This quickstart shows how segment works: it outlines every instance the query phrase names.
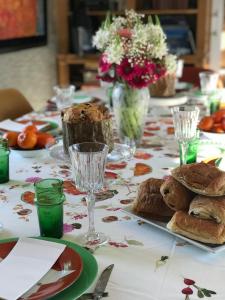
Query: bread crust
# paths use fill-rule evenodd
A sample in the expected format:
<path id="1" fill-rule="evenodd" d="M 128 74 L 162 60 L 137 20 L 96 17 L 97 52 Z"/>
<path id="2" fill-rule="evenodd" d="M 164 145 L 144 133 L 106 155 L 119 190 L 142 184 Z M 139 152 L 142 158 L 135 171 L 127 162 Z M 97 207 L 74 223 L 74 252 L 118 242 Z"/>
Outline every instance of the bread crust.
<path id="1" fill-rule="evenodd" d="M 205 243 L 214 244 L 223 244 L 225 241 L 225 226 L 222 224 L 217 224 L 213 221 L 200 219 L 189 215 L 189 214 L 182 211 L 177 211 L 173 216 L 169 223 L 167 224 L 167 228 L 174 232 L 182 235 L 191 239 Z"/>
<path id="2" fill-rule="evenodd" d="M 167 206 L 171 208 L 171 209 L 175 211 L 180 210 L 188 211 L 191 200 L 194 198 L 195 194 L 191 191 L 188 189 L 178 181 L 171 176 L 160 186 L 160 191 L 163 197 L 163 199 Z"/>
<path id="3" fill-rule="evenodd" d="M 221 171 L 216 167 L 212 165 L 204 163 L 196 163 L 192 164 L 183 165 L 172 170 L 171 174 L 174 178 L 185 186 L 189 189 L 198 194 L 210 196 L 220 196 L 225 195 L 225 172 Z"/>
<path id="4" fill-rule="evenodd" d="M 220 224 L 225 224 L 225 196 L 217 197 L 210 197 L 201 195 L 197 195 L 193 200 L 190 205 L 189 212 L 189 214 L 202 219 L 212 220 L 217 223 Z"/>
<path id="5" fill-rule="evenodd" d="M 164 203 L 162 195 L 160 193 L 160 188 L 162 184 L 165 181 L 162 179 L 150 178 L 140 184 L 138 191 L 138 194 L 133 204 L 133 211 L 138 214 L 145 217 L 149 217 L 156 220 L 168 221 L 170 219 L 174 212 Z"/>

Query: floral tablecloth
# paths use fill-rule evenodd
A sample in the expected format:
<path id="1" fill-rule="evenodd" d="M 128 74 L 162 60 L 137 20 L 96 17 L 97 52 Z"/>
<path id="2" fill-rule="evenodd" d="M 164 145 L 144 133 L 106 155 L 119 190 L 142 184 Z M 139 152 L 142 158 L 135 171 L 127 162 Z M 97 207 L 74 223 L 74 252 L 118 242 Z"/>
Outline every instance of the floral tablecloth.
<path id="1" fill-rule="evenodd" d="M 131 204 L 135 197 L 139 183 L 150 177 L 163 178 L 170 174 L 170 170 L 179 164 L 178 148 L 172 133 L 172 118 L 150 117 L 146 124 L 143 141 L 140 149 L 138 149 L 133 159 L 129 161 L 111 162 L 107 164 L 106 175 L 106 190 L 97 196 L 95 213 L 96 229 L 105 232 L 109 237 L 109 244 L 97 249 L 94 254 L 99 264 L 99 272 L 105 267 L 111 263 L 115 264 L 107 289 L 109 295 L 108 299 L 139 300 L 149 299 L 162 300 L 196 299 L 211 295 L 213 299 L 225 300 L 225 287 L 223 281 L 225 277 L 225 253 L 214 254 L 203 251 L 189 244 L 124 213 L 122 209 Z M 39 230 L 36 209 L 34 205 L 34 194 L 33 183 L 41 178 L 60 178 L 64 180 L 64 189 L 66 197 L 64 208 L 64 239 L 72 241 L 76 243 L 80 234 L 86 231 L 88 220 L 84 197 L 73 185 L 70 166 L 62 161 L 57 161 L 46 151 L 42 156 L 35 158 L 23 158 L 14 152 L 10 154 L 10 181 L 6 184 L 0 184 L 0 220 L 5 227 L 0 233 L 1 239 L 12 237 L 33 236 L 39 236 Z M 30 118 L 45 119 L 59 122 L 59 117 L 56 112 L 45 114 L 29 114 Z"/>

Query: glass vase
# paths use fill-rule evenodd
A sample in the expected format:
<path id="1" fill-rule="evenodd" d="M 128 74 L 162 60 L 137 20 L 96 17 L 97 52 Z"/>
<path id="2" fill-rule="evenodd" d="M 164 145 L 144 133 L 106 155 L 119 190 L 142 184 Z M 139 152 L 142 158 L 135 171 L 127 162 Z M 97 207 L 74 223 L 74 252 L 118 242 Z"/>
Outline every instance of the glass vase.
<path id="1" fill-rule="evenodd" d="M 148 111 L 150 99 L 150 94 L 148 88 L 135 89 L 128 86 L 124 84 L 118 83 L 114 87 L 112 93 L 113 108 L 115 116 L 116 124 L 119 137 L 121 143 L 126 144 L 134 148 L 140 144 L 142 138 L 145 121 Z"/>

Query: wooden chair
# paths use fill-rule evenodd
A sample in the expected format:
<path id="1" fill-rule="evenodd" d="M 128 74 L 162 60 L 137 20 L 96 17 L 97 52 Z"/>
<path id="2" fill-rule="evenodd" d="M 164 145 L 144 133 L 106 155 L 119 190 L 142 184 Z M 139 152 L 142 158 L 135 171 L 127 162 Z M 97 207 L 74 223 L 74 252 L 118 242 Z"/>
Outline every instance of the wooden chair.
<path id="1" fill-rule="evenodd" d="M 32 111 L 34 110 L 26 98 L 17 90 L 12 88 L 7 88 L 9 89 L 0 89 L 0 121 L 4 120 L 5 119 L 14 119 Z"/>

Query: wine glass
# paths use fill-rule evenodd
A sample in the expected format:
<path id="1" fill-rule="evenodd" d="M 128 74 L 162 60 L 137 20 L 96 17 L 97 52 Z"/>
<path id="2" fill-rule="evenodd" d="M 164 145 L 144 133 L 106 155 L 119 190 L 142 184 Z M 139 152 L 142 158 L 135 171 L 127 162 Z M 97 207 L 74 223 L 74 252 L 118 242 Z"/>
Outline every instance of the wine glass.
<path id="1" fill-rule="evenodd" d="M 59 110 L 61 110 L 65 108 L 70 106 L 72 104 L 72 100 L 74 96 L 75 88 L 75 86 L 74 85 L 70 85 L 68 86 L 61 87 L 59 86 L 54 86 L 53 89 L 56 95 L 54 98 L 57 106 L 58 111 Z"/>
<path id="2" fill-rule="evenodd" d="M 175 130 L 175 136 L 179 144 L 180 152 L 180 164 L 182 165 L 187 163 L 187 154 L 188 144 L 194 137 L 195 139 L 199 112 L 199 108 L 196 106 L 178 106 L 172 108 L 173 121 Z"/>
<path id="3" fill-rule="evenodd" d="M 96 246 L 101 245 L 107 243 L 108 239 L 106 235 L 95 231 L 94 220 L 95 193 L 99 191 L 103 188 L 104 184 L 104 173 L 107 155 L 108 153 L 108 146 L 102 143 L 94 142 L 85 142 L 72 145 L 69 147 L 69 151 L 72 164 L 73 173 L 74 173 L 76 187 L 81 191 L 88 193 L 86 197 L 88 213 L 89 221 L 89 225 L 88 232 L 81 238 L 81 243 L 87 246 Z"/>

